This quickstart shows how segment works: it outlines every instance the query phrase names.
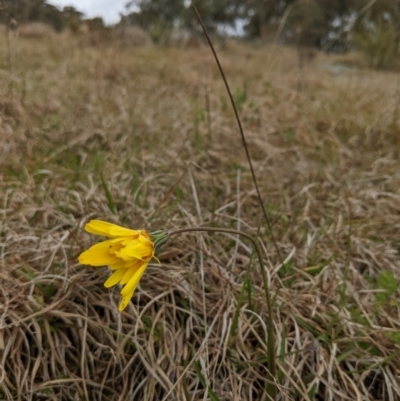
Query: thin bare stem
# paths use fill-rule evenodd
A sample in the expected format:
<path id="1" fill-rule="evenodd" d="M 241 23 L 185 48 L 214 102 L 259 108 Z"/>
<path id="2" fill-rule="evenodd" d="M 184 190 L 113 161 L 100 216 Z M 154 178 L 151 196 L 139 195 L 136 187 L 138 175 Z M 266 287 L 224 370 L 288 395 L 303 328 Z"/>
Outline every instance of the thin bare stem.
<path id="1" fill-rule="evenodd" d="M 5 5 L 4 1 L 0 1 L 0 11 L 5 11 L 7 21 L 5 33 L 6 37 L 7 49 L 7 54 L 9 73 L 10 77 L 9 88 L 9 95 L 10 93 L 13 97 L 13 69 L 12 52 L 10 32 L 11 28 L 11 23 L 12 19 L 9 11 L 8 6 Z"/>
<path id="2" fill-rule="evenodd" d="M 208 133 L 208 141 L 209 145 L 211 143 L 212 135 L 212 131 L 211 112 L 210 105 L 209 92 L 207 87 L 206 89 L 206 93 L 205 97 L 206 103 L 207 121 Z"/>
<path id="3" fill-rule="evenodd" d="M 272 305 L 267 276 L 265 270 L 265 268 L 260 248 L 255 239 L 250 235 L 237 230 L 224 228 L 202 227 L 190 227 L 176 230 L 168 233 L 169 236 L 176 235 L 187 232 L 208 232 L 227 233 L 244 237 L 252 243 L 257 254 L 260 266 L 264 287 L 265 294 L 268 310 L 267 328 L 268 334 L 267 344 L 268 350 L 268 367 L 270 376 L 267 385 L 267 393 L 275 400 L 276 392 L 276 386 L 275 382 L 276 374 L 275 347 L 275 340 L 273 319 L 272 312 Z"/>
<path id="4" fill-rule="evenodd" d="M 225 74 L 223 70 L 216 52 L 202 20 L 198 11 L 194 5 L 192 6 L 201 25 L 205 36 L 211 49 L 220 72 L 230 99 L 238 125 L 242 141 L 246 154 L 248 162 L 251 172 L 253 181 L 256 189 L 259 202 L 263 212 L 264 217 L 266 222 L 274 245 L 281 263 L 283 265 L 283 260 L 273 232 L 271 223 L 266 211 L 261 195 L 251 159 L 248 147 L 239 115 L 228 83 Z"/>

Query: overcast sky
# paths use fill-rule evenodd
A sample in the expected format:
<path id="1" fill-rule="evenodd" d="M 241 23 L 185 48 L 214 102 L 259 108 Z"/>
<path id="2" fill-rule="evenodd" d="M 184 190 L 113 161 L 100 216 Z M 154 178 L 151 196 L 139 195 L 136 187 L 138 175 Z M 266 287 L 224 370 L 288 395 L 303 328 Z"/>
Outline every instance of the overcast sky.
<path id="1" fill-rule="evenodd" d="M 126 12 L 125 5 L 129 0 L 48 0 L 47 2 L 61 8 L 65 6 L 74 6 L 78 10 L 83 12 L 85 16 L 90 18 L 99 16 L 103 17 L 104 21 L 107 23 L 114 23 L 119 21 L 119 13 Z"/>

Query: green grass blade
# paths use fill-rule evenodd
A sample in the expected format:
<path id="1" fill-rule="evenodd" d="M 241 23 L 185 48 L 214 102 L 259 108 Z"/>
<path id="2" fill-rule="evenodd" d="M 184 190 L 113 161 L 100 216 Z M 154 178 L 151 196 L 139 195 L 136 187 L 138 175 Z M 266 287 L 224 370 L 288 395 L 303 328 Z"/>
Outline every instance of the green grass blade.
<path id="1" fill-rule="evenodd" d="M 244 295 L 246 289 L 248 290 L 249 298 L 251 298 L 251 285 L 249 276 L 253 259 L 254 255 L 254 249 L 251 254 L 250 259 L 246 273 L 241 290 L 239 296 L 237 305 L 233 319 L 231 328 L 230 332 L 230 336 L 233 337 L 236 335 L 240 311 L 243 303 Z"/>
<path id="2" fill-rule="evenodd" d="M 115 205 L 112 194 L 104 179 L 102 173 L 101 175 L 101 179 L 102 185 L 106 195 L 107 200 L 107 204 L 109 209 L 114 215 L 116 214 L 116 210 Z"/>
<path id="3" fill-rule="evenodd" d="M 197 375 L 200 381 L 204 388 L 208 389 L 207 390 L 208 395 L 211 401 L 220 401 L 220 400 L 216 394 L 213 391 L 207 384 L 205 379 L 201 372 L 201 370 L 199 362 L 195 361 L 194 360 L 194 365 L 196 372 Z"/>

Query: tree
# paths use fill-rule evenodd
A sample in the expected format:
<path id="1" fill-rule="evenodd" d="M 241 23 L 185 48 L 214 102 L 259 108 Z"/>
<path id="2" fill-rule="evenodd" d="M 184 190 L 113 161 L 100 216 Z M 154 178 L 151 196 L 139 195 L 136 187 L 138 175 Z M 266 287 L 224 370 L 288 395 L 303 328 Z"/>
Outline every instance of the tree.
<path id="1" fill-rule="evenodd" d="M 138 23 L 143 29 L 149 30 L 157 26 L 167 29 L 172 28 L 182 15 L 185 7 L 184 4 L 184 0 L 134 0 L 129 2 L 126 6 L 128 9 L 134 6 L 139 10 L 130 14 L 132 17 L 134 22 Z"/>
<path id="2" fill-rule="evenodd" d="M 56 7 L 48 3 L 44 0 L 0 0 L 0 23 L 9 23 L 12 19 L 19 23 L 23 23 L 39 21 L 51 25 L 56 31 L 60 31 L 65 27 L 67 19 L 63 12 Z"/>
<path id="3" fill-rule="evenodd" d="M 284 14 L 287 7 L 291 5 L 295 0 L 244 0 L 244 9 L 243 16 L 247 21 L 244 28 L 248 36 L 252 38 L 256 38 L 258 37 L 265 38 L 268 25 L 272 22 L 280 20 Z"/>
<path id="4" fill-rule="evenodd" d="M 329 30 L 330 23 L 329 18 L 326 13 L 317 0 L 301 0 L 294 3 L 290 10 L 286 26 L 287 37 L 291 39 L 290 41 L 295 44 L 302 47 L 320 47 L 322 39 Z"/>
<path id="5" fill-rule="evenodd" d="M 75 33 L 79 32 L 80 26 L 84 16 L 84 14 L 73 7 L 71 6 L 67 6 L 63 8 L 62 12 L 64 17 L 66 21 L 66 23 L 70 30 Z"/>
<path id="6" fill-rule="evenodd" d="M 214 34 L 219 32 L 219 28 L 234 25 L 236 20 L 242 16 L 244 9 L 243 0 L 198 0 L 192 2 L 196 7 L 209 34 Z M 199 24 L 191 6 L 186 8 L 184 20 L 184 25 L 186 29 L 195 34 L 198 33 L 202 34 L 202 30 Z"/>
<path id="7" fill-rule="evenodd" d="M 193 11 L 191 6 L 184 0 L 132 0 L 127 5 L 128 9 L 134 6 L 137 9 L 126 16 L 131 24 L 137 25 L 149 32 L 156 42 L 158 37 L 155 33 L 168 32 L 175 28 L 182 29 L 193 34 L 199 33 L 201 29 Z M 217 32 L 220 27 L 234 24 L 236 19 L 240 16 L 240 8 L 244 9 L 243 4 L 243 0 L 198 0 L 193 2 L 198 10 L 209 33 L 212 34 Z"/>
<path id="8" fill-rule="evenodd" d="M 376 68 L 386 67 L 393 63 L 396 58 L 399 54 L 400 38 L 400 0 L 381 0 L 374 3 L 369 3 L 363 7 L 363 11 L 354 22 L 353 34 L 354 43 L 366 56 L 370 66 Z"/>

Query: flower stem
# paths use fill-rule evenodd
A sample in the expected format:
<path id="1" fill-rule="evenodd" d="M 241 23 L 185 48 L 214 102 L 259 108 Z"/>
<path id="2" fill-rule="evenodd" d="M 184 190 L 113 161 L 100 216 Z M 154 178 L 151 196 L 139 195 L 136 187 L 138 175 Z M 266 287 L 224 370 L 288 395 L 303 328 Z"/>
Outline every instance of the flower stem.
<path id="1" fill-rule="evenodd" d="M 259 262 L 264 285 L 265 296 L 268 309 L 267 329 L 268 335 L 267 343 L 268 353 L 268 363 L 269 375 L 267 385 L 267 392 L 274 400 L 276 397 L 276 386 L 275 382 L 276 374 L 275 345 L 275 337 L 271 301 L 271 297 L 270 295 L 268 281 L 260 248 L 255 239 L 248 234 L 232 229 L 208 227 L 189 227 L 176 230 L 168 233 L 169 236 L 177 235 L 186 232 L 210 232 L 227 233 L 242 236 L 252 243 L 257 254 Z"/>

